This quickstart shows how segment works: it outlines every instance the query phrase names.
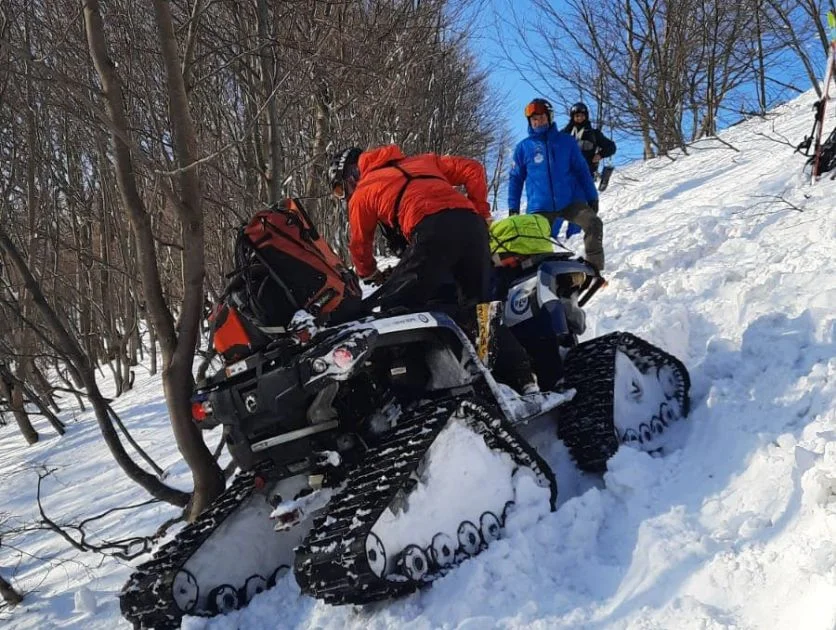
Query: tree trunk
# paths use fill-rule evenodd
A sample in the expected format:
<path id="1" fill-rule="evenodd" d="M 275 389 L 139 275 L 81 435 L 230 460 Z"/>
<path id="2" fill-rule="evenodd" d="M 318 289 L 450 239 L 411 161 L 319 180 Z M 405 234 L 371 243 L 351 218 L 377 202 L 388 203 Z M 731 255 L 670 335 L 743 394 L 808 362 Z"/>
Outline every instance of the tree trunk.
<path id="1" fill-rule="evenodd" d="M 31 361 L 28 367 L 27 373 L 31 375 L 35 389 L 46 404 L 51 407 L 55 413 L 60 413 L 61 409 L 55 400 L 53 393 L 54 388 L 44 375 L 42 371 L 34 361 Z"/>
<path id="2" fill-rule="evenodd" d="M 32 425 L 27 413 L 25 411 L 23 403 L 21 390 L 13 385 L 11 379 L 7 379 L 5 374 L 0 374 L 0 393 L 7 401 L 22 435 L 29 445 L 36 444 L 39 440 L 39 435 Z"/>
<path id="3" fill-rule="evenodd" d="M 159 340 L 163 356 L 163 388 L 177 445 L 192 473 L 194 488 L 188 518 L 193 519 L 224 489 L 225 480 L 191 417 L 192 367 L 198 328 L 203 306 L 204 234 L 200 187 L 196 167 L 192 166 L 196 157 L 196 139 L 188 107 L 188 102 L 178 56 L 178 48 L 170 13 L 169 3 L 163 0 L 153 0 L 162 56 L 166 70 L 173 146 L 178 165 L 181 199 L 168 195 L 181 221 L 183 242 L 189 245 L 183 253 L 184 294 L 179 314 L 179 327 L 175 330 L 174 319 L 164 298 L 149 215 L 138 189 L 130 143 L 130 125 L 127 118 L 120 77 L 108 54 L 98 0 L 84 0 L 84 17 L 89 51 L 102 85 L 112 129 L 111 137 L 119 189 L 135 235 L 140 274 L 142 278 L 147 311 Z"/>
<path id="4" fill-rule="evenodd" d="M 66 428 L 64 424 L 49 408 L 46 402 L 42 400 L 36 392 L 28 386 L 26 381 L 21 378 L 15 380 L 15 385 L 20 388 L 29 399 L 31 403 L 38 407 L 42 415 L 47 418 L 52 427 L 59 435 L 63 436 L 66 432 Z M 30 374 L 30 369 L 34 364 L 23 368 L 21 376 L 25 375 L 28 377 Z"/>
<path id="5" fill-rule="evenodd" d="M 154 325 L 149 321 L 147 321 L 149 336 L 149 374 L 153 376 L 157 374 L 158 367 L 157 346 L 157 340 Z"/>
<path id="6" fill-rule="evenodd" d="M 154 0 L 155 15 L 170 100 L 169 107 L 174 152 L 179 168 L 178 176 L 181 202 L 176 208 L 182 225 L 182 242 L 190 245 L 183 250 L 183 301 L 179 319 L 179 330 L 174 351 L 167 359 L 163 374 L 164 390 L 178 447 L 193 474 L 194 490 L 188 516 L 190 520 L 196 518 L 225 487 L 225 478 L 204 441 L 191 416 L 191 393 L 194 385 L 192 369 L 204 304 L 203 283 L 205 268 L 204 238 L 205 234 L 199 173 L 197 165 L 197 141 L 180 64 L 177 42 L 169 4 L 166 0 Z"/>
<path id="7" fill-rule="evenodd" d="M 269 164 L 269 180 L 268 203 L 274 203 L 278 201 L 281 193 L 281 187 L 283 176 L 283 161 L 279 134 L 280 130 L 280 121 L 277 100 L 273 92 L 276 79 L 276 70 L 273 56 L 274 52 L 274 46 L 270 44 L 273 40 L 270 16 L 268 0 L 258 0 L 258 32 L 261 49 L 261 60 L 262 80 L 265 96 L 268 100 L 267 107 L 267 129 Z"/>
<path id="8" fill-rule="evenodd" d="M 60 348 L 68 365 L 87 391 L 88 397 L 94 408 L 99 427 L 107 445 L 116 460 L 127 476 L 139 484 L 155 498 L 180 506 L 185 506 L 189 495 L 166 485 L 137 465 L 126 452 L 111 422 L 106 403 L 97 386 L 94 369 L 75 338 L 70 333 L 47 302 L 39 285 L 17 249 L 0 226 L 0 250 L 5 250 L 9 259 L 20 275 L 33 303 L 56 339 L 56 347 Z"/>
<path id="9" fill-rule="evenodd" d="M 18 593 L 4 577 L 0 574 L 0 595 L 7 604 L 11 606 L 15 606 L 23 600 L 23 596 Z"/>
<path id="10" fill-rule="evenodd" d="M 757 54 L 756 81 L 759 109 L 760 115 L 765 115 L 767 107 L 766 80 L 766 74 L 763 43 L 763 34 L 761 20 L 761 14 L 762 8 L 760 0 L 758 0 L 755 9 L 756 33 Z"/>

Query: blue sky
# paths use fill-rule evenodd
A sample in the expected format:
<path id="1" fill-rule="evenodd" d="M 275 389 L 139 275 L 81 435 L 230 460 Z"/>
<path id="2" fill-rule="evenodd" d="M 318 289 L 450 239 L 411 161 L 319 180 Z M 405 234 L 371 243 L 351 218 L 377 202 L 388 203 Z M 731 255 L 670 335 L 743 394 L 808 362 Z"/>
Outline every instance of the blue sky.
<path id="1" fill-rule="evenodd" d="M 497 42 L 497 38 L 501 36 L 508 42 L 515 42 L 520 37 L 511 27 L 501 25 L 495 18 L 495 13 L 499 12 L 504 16 L 508 16 L 512 3 L 515 10 L 525 15 L 526 10 L 524 3 L 507 0 L 485 0 L 481 10 L 474 16 L 473 41 L 474 50 L 484 68 L 488 69 L 491 82 L 499 94 L 503 97 L 497 115 L 505 118 L 514 139 L 519 140 L 527 135 L 527 122 L 523 113 L 526 104 L 536 97 L 549 99 L 555 107 L 555 120 L 560 127 L 569 121 L 563 102 L 574 102 L 579 98 L 572 94 L 555 94 L 545 86 L 533 85 L 529 84 L 521 73 L 508 67 L 509 63 Z M 617 165 L 641 157 L 641 142 L 630 143 L 616 137 L 620 148 L 614 160 Z M 520 48 L 520 63 L 528 63 Z M 555 5 L 561 5 L 563 0 L 552 0 Z M 497 32 L 497 28 L 502 28 L 501 34 Z M 603 130 L 609 136 L 610 130 Z"/>
<path id="2" fill-rule="evenodd" d="M 487 69 L 492 83 L 502 98 L 497 114 L 506 120 L 515 140 L 522 139 L 527 133 L 527 122 L 523 114 L 524 107 L 533 98 L 539 96 L 547 98 L 555 105 L 557 123 L 562 126 L 568 119 L 564 104 L 579 100 L 575 94 L 555 94 L 545 86 L 529 85 L 520 72 L 508 68 L 508 62 L 496 40 L 501 37 L 507 42 L 517 41 L 519 37 L 512 27 L 504 26 L 496 18 L 497 12 L 507 18 L 513 9 L 524 21 L 532 10 L 526 0 L 483 0 L 469 21 L 473 35 L 473 48 L 483 67 Z M 614 133 L 606 127 L 602 130 L 618 143 L 618 151 L 613 161 L 618 166 L 642 158 L 642 145 L 639 139 Z M 793 56 L 788 54 L 782 75 L 778 79 L 807 90 L 809 83 L 798 62 Z M 720 111 L 720 129 L 738 122 L 743 116 L 733 111 Z M 522 56 L 522 48 L 512 44 L 508 48 L 521 54 L 520 63 L 526 63 L 530 60 Z M 564 0 L 551 0 L 553 5 L 559 7 L 564 4 Z M 789 90 L 783 98 L 795 98 L 796 93 Z M 810 46 L 817 46 L 816 42 L 810 41 Z M 820 63 L 824 66 L 823 55 Z"/>

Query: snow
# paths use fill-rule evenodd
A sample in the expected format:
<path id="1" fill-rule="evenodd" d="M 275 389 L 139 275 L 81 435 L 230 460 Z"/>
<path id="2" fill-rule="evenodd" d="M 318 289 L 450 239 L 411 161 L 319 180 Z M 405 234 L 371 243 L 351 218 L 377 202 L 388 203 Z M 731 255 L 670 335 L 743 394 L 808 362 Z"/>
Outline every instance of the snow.
<path id="1" fill-rule="evenodd" d="M 86 613 L 94 614 L 97 607 L 97 600 L 95 595 L 86 587 L 83 586 L 75 593 L 74 600 L 75 607 L 73 612 Z"/>
<path id="2" fill-rule="evenodd" d="M 812 188 L 791 145 L 809 131 L 812 94 L 807 94 L 767 117 L 744 122 L 722 134 L 722 141 L 707 139 L 683 154 L 617 169 L 602 202 L 609 285 L 588 304 L 589 337 L 626 329 L 682 359 L 692 376 L 692 409 L 681 448 L 660 458 L 622 447 L 602 478 L 578 474 L 560 442 L 545 446 L 558 477 L 559 510 L 532 518 L 510 518 L 504 537 L 425 590 L 402 599 L 363 608 L 330 607 L 301 595 L 291 575 L 255 599 L 247 609 L 211 620 L 188 618 L 185 629 L 331 628 L 472 630 L 477 628 L 706 629 L 796 628 L 830 630 L 836 626 L 836 291 L 836 182 L 825 179 Z M 12 425 L 0 429 L 0 512 L 14 516 L 4 527 L 35 519 L 34 496 L 39 466 L 56 470 L 43 483 L 43 509 L 61 523 L 75 522 L 116 506 L 139 503 L 148 499 L 111 463 L 90 413 L 67 412 L 68 435 L 60 440 L 44 431 L 43 442 L 26 449 Z M 27 597 L 17 609 L 0 611 L 3 628 L 129 628 L 119 615 L 116 595 L 131 571 L 130 563 L 77 552 L 49 531 L 30 531 L 2 537 L 0 569 Z M 135 390 L 115 400 L 115 406 L 138 441 L 167 470 L 169 483 L 188 489 L 189 478 L 168 428 L 159 380 L 139 371 Z M 89 528 L 91 542 L 151 533 L 178 510 L 157 503 L 106 517 Z"/>

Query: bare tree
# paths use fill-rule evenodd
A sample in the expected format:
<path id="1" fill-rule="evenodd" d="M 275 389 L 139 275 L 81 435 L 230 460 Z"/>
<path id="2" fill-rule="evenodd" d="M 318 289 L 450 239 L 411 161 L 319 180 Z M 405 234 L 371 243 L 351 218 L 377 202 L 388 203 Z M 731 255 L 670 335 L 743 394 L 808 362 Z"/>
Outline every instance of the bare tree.
<path id="1" fill-rule="evenodd" d="M 683 147 L 697 139 L 717 132 L 723 112 L 748 112 L 747 102 L 752 91 L 757 94 L 758 110 L 762 111 L 784 92 L 769 94 L 768 83 L 786 91 L 788 85 L 780 78 L 787 74 L 786 51 L 793 51 L 811 84 L 818 89 L 817 62 L 827 42 L 820 19 L 826 0 L 625 0 L 603 3 L 590 3 L 572 0 L 558 6 L 544 0 L 530 0 L 528 8 L 515 8 L 510 21 L 534 63 L 519 66 L 531 82 L 537 81 L 547 94 L 562 94 L 569 99 L 590 99 L 597 103 L 599 115 L 621 133 L 641 137 L 645 159 Z"/>
<path id="2" fill-rule="evenodd" d="M 7 368 L 4 364 L 0 363 L 0 396 L 6 399 L 7 404 L 13 415 L 20 431 L 26 442 L 30 445 L 38 442 L 40 438 L 39 434 L 32 425 L 23 403 L 23 396 L 21 388 L 15 386 Z"/>
<path id="3" fill-rule="evenodd" d="M 827 54 L 828 38 L 822 19 L 828 7 L 833 5 L 826 0 L 764 0 L 759 6 L 764 20 L 776 41 L 793 53 L 802 65 L 810 84 L 821 97 L 819 62 L 819 58 Z M 810 46 L 810 41 L 816 41 L 818 45 Z"/>
<path id="4" fill-rule="evenodd" d="M 134 166 L 129 139 L 131 134 L 123 99 L 121 81 L 107 50 L 103 24 L 97 0 L 87 0 L 83 3 L 85 22 L 90 53 L 100 78 L 111 124 L 117 178 L 124 205 L 128 213 L 135 236 L 146 302 L 163 354 L 163 386 L 178 447 L 192 471 L 194 486 L 190 507 L 191 516 L 195 517 L 223 490 L 225 483 L 222 473 L 203 442 L 198 429 L 192 421 L 190 399 L 192 384 L 191 369 L 203 305 L 204 244 L 200 186 L 197 169 L 193 165 L 197 149 L 171 16 L 167 1 L 155 0 L 154 7 L 162 54 L 168 79 L 172 134 L 175 154 L 180 167 L 178 174 L 181 197 L 172 192 L 169 198 L 181 220 L 183 241 L 190 244 L 183 256 L 184 295 L 176 331 L 173 313 L 164 299 L 150 219 L 133 174 Z"/>
<path id="5" fill-rule="evenodd" d="M 48 303 L 38 283 L 17 248 L 0 225 L 0 250 L 4 251 L 14 265 L 24 281 L 26 290 L 31 294 L 33 303 L 47 323 L 52 334 L 56 338 L 54 344 L 62 353 L 70 367 L 87 391 L 87 395 L 95 411 L 100 430 L 108 447 L 119 465 L 130 478 L 138 483 L 156 498 L 181 506 L 186 504 L 187 495 L 164 484 L 155 477 L 138 467 L 126 452 L 111 421 L 108 406 L 97 385 L 91 362 Z"/>

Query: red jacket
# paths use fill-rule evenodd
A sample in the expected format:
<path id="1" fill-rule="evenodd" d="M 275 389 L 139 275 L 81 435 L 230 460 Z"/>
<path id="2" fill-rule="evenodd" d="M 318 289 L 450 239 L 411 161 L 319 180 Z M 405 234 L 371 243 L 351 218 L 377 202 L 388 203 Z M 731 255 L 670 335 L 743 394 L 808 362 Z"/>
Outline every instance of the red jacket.
<path id="1" fill-rule="evenodd" d="M 368 277 L 376 271 L 376 262 L 373 253 L 374 234 L 378 221 L 393 227 L 396 199 L 408 179 L 403 173 L 388 163 L 398 159 L 397 165 L 411 175 L 432 177 L 411 180 L 404 191 L 399 204 L 398 221 L 401 230 L 407 239 L 420 221 L 427 216 L 446 209 L 469 209 L 486 219 L 490 219 L 490 207 L 487 201 L 487 185 L 485 169 L 479 161 L 461 157 L 427 154 L 405 157 L 397 145 L 390 145 L 362 152 L 359 161 L 360 178 L 348 205 L 350 229 L 350 254 L 359 277 Z M 468 196 L 457 191 L 454 186 L 464 186 Z"/>

